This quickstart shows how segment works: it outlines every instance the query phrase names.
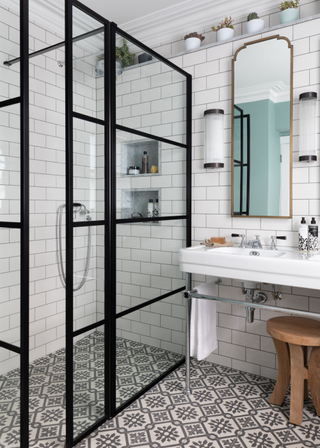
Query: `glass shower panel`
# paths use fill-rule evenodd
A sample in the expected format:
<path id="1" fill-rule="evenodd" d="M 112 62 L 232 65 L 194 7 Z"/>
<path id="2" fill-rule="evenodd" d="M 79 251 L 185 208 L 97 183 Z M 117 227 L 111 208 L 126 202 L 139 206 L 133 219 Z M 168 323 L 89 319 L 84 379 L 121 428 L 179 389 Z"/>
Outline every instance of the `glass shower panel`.
<path id="1" fill-rule="evenodd" d="M 1 28 L 0 45 L 0 55 L 1 59 L 0 70 L 0 101 L 2 101 L 18 97 L 20 96 L 20 61 L 13 62 L 13 60 L 20 57 L 20 0 L 14 0 L 10 1 L 10 7 L 8 7 L 8 2 L 2 0 L 0 3 L 0 24 Z"/>
<path id="2" fill-rule="evenodd" d="M 0 229 L 0 244 L 1 248 L 0 253 L 0 335 L 0 341 L 11 344 L 17 347 L 20 347 L 20 229 Z M 0 358 L 0 374 L 1 370 L 2 361 Z"/>
<path id="3" fill-rule="evenodd" d="M 93 425 L 101 418 L 105 415 L 105 376 L 104 331 L 104 327 L 100 327 L 98 331 L 92 331 L 84 337 L 74 339 L 73 359 L 74 363 L 73 380 L 73 423 L 74 425 L 73 436 L 76 437 Z"/>
<path id="4" fill-rule="evenodd" d="M 154 216 L 159 217 L 175 215 L 175 216 L 184 215 L 186 211 L 186 149 L 152 139 L 144 138 L 128 132 L 116 131 L 116 163 L 117 167 L 116 176 L 116 196 L 117 204 L 116 213 L 117 219 L 136 219 Z M 141 164 L 146 152 L 148 160 L 147 172 L 143 172 L 143 164 Z M 149 202 L 151 198 L 153 206 L 151 215 Z"/>
<path id="5" fill-rule="evenodd" d="M 140 310 L 129 314 L 117 320 L 116 357 L 116 407 L 122 405 L 160 376 L 166 372 L 184 358 L 185 324 L 185 309 L 181 292 L 168 298 L 155 303 Z M 183 393 L 183 385 L 181 385 L 181 393 Z"/>
<path id="6" fill-rule="evenodd" d="M 20 222 L 20 104 L 0 108 L 0 221 Z"/>
<path id="7" fill-rule="evenodd" d="M 120 61 L 116 62 L 116 112 L 116 124 L 139 130 L 166 139 L 185 144 L 186 140 L 186 77 L 159 60 L 146 54 L 141 48 L 117 34 L 116 39 L 116 56 L 121 53 L 123 45 L 127 45 L 130 53 L 134 56 L 130 66 L 119 68 Z M 148 61 L 140 63 L 139 58 L 147 56 L 152 58 Z"/>
<path id="8" fill-rule="evenodd" d="M 179 249 L 186 246 L 186 220 L 171 220 L 152 224 L 147 223 L 135 224 L 117 224 L 116 228 L 117 236 L 117 313 L 128 309 L 169 293 L 185 285 L 184 277 L 179 268 Z"/>
<path id="9" fill-rule="evenodd" d="M 84 227 L 78 227 L 74 229 L 74 322 L 74 331 L 79 330 L 104 319 L 104 278 L 105 274 L 104 265 L 104 230 L 103 226 L 88 226 Z"/>
<path id="10" fill-rule="evenodd" d="M 104 126 L 87 121 L 74 118 L 73 122 L 74 126 L 73 137 L 73 157 L 74 161 L 73 170 L 74 170 L 73 195 L 74 203 L 81 204 L 79 212 L 74 214 L 75 221 L 80 220 L 96 221 L 104 219 L 104 181 L 105 177 L 104 134 Z"/>
<path id="11" fill-rule="evenodd" d="M 74 33 L 73 54 L 73 110 L 79 113 L 104 120 L 104 98 L 105 94 L 104 89 L 104 29 L 102 24 L 74 7 L 73 10 L 73 29 Z"/>
<path id="12" fill-rule="evenodd" d="M 0 415 L 0 420 L 2 425 L 2 429 L 0 432 L 0 447 L 20 447 L 20 363 L 20 356 L 13 352 L 0 347 L 0 358 L 1 362 L 0 367 L 0 382 L 1 392 Z"/>

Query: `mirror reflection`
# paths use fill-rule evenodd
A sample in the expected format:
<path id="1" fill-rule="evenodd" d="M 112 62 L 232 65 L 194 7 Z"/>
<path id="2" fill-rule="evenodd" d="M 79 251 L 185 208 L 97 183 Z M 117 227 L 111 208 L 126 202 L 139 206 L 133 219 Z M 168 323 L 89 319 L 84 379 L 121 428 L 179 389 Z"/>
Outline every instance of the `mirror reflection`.
<path id="1" fill-rule="evenodd" d="M 291 145 L 290 141 L 292 90 L 292 50 L 290 42 L 285 38 L 277 36 L 243 45 L 235 54 L 233 62 L 233 103 L 232 138 L 233 155 L 232 174 L 232 216 L 291 217 Z"/>

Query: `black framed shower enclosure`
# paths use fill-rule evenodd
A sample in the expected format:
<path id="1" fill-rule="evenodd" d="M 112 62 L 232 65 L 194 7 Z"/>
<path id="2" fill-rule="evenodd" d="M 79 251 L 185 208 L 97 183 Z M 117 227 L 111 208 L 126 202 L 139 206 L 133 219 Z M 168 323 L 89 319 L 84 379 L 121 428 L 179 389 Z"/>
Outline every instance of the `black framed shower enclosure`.
<path id="1" fill-rule="evenodd" d="M 0 102 L 1 111 L 18 104 L 20 116 L 20 220 L 0 219 L 0 231 L 13 230 L 19 233 L 20 269 L 20 344 L 13 344 L 1 339 L 0 349 L 20 355 L 20 447 L 29 447 L 29 281 L 29 216 L 29 59 L 57 48 L 65 49 L 65 262 L 66 269 L 65 296 L 65 348 L 66 352 L 65 433 L 65 446 L 72 447 L 104 422 L 117 414 L 184 361 L 183 353 L 175 353 L 175 329 L 169 329 L 174 316 L 167 312 L 167 323 L 163 324 L 162 308 L 171 309 L 184 291 L 184 278 L 180 277 L 177 258 L 179 247 L 191 246 L 191 76 L 158 54 L 76 0 L 65 0 L 65 40 L 48 48 L 29 54 L 29 0 L 20 0 L 20 54 L 4 65 L 20 63 L 20 95 Z M 105 342 L 99 379 L 103 387 L 96 395 L 98 401 L 93 404 L 85 403 L 83 408 L 87 407 L 86 424 L 75 431 L 75 387 L 82 386 L 75 381 L 78 365 L 74 356 L 74 347 L 85 336 L 95 333 Z M 128 393 L 119 398 L 117 371 L 117 345 L 127 340 L 150 347 L 157 343 L 156 349 L 173 355 L 169 362 L 163 363 L 163 369 L 151 374 Z M 90 228 L 95 242 L 96 308 L 95 318 L 90 324 L 75 325 L 75 307 L 74 277 L 76 268 L 75 243 Z M 99 105 L 93 113 L 75 102 L 75 72 L 78 60 L 84 57 L 91 57 L 90 50 L 98 45 L 104 60 L 104 74 L 98 78 L 95 99 Z M 95 208 L 92 219 L 83 221 L 74 220 L 74 204 L 79 202 L 79 194 L 85 190 L 75 162 L 78 157 L 77 149 L 81 145 L 78 135 L 83 135 L 94 152 L 97 175 L 93 180 L 95 192 L 90 197 Z M 122 78 L 115 73 L 116 49 L 124 40 L 138 53 L 148 53 L 153 60 L 140 66 L 136 64 L 123 72 Z M 150 165 L 148 174 L 130 178 L 127 168 L 148 151 Z M 152 333 L 152 322 L 146 329 L 146 334 L 138 333 L 145 323 L 138 320 L 143 313 L 157 318 L 157 334 Z M 150 199 L 160 206 L 160 213 L 151 216 L 146 213 L 146 204 Z M 162 340 L 169 332 L 172 339 Z M 132 292 L 124 293 L 132 285 Z M 140 272 L 135 271 L 139 262 Z"/>

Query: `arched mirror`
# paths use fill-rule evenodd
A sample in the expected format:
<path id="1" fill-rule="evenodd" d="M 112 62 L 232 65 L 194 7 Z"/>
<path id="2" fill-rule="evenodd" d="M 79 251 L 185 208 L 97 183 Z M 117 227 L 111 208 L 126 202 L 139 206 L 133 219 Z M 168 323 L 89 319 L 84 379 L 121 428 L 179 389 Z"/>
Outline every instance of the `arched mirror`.
<path id="1" fill-rule="evenodd" d="M 231 215 L 239 217 L 263 217 L 292 218 L 292 59 L 292 47 L 288 38 L 277 36 L 272 37 L 248 43 L 239 48 L 235 54 L 232 63 L 232 207 Z"/>

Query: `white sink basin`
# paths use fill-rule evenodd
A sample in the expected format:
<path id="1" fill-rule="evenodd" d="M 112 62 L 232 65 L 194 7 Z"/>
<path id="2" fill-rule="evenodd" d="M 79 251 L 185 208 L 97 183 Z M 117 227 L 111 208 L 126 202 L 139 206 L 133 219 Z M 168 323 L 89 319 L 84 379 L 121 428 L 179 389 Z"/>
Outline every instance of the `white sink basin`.
<path id="1" fill-rule="evenodd" d="M 231 247 L 208 248 L 204 246 L 197 246 L 180 249 L 179 257 L 180 263 L 180 270 L 184 272 L 235 279 L 242 281 L 247 281 L 316 289 L 320 289 L 320 271 L 319 267 L 320 255 L 308 256 L 299 253 L 297 249 L 288 247 L 276 250 L 252 248 L 241 248 L 237 246 Z"/>
<path id="2" fill-rule="evenodd" d="M 206 249 L 209 251 L 213 251 L 217 253 L 235 255 L 240 255 L 256 257 L 276 258 L 280 257 L 286 253 L 285 251 L 264 249 L 254 248 L 227 247 L 220 247 L 222 248 L 217 247 L 219 248 Z"/>
<path id="3" fill-rule="evenodd" d="M 316 255 L 308 255 L 308 261 L 316 262 L 320 262 L 320 254 Z"/>

